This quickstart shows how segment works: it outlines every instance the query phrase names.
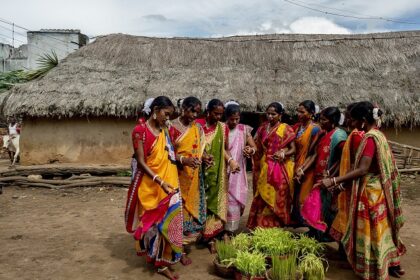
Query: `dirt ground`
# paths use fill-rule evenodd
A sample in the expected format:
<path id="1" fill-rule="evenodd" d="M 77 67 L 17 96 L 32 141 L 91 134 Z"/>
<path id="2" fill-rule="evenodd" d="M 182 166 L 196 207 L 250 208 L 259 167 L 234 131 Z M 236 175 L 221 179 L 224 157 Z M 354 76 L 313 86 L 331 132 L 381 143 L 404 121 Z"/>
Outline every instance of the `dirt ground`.
<path id="1" fill-rule="evenodd" d="M 0 279 L 164 279 L 153 273 L 150 267 L 145 264 L 144 258 L 136 256 L 132 237 L 125 232 L 123 216 L 127 189 L 110 187 L 82 188 L 67 190 L 52 190 L 16 187 L 4 187 L 0 200 Z M 404 210 L 407 220 L 402 232 L 402 237 L 409 251 L 402 259 L 402 264 L 407 272 L 405 279 L 420 279 L 420 238 L 418 232 L 420 232 L 420 198 L 419 175 L 417 179 L 407 178 L 403 182 Z M 178 263 L 175 267 L 183 279 L 221 279 L 214 275 L 212 264 L 213 256 L 208 253 L 207 249 L 193 247 L 191 255 L 194 264 L 184 267 Z M 343 262 L 330 260 L 326 279 L 357 279 L 351 270 L 343 268 Z M 335 250 L 330 249 L 333 255 Z"/>

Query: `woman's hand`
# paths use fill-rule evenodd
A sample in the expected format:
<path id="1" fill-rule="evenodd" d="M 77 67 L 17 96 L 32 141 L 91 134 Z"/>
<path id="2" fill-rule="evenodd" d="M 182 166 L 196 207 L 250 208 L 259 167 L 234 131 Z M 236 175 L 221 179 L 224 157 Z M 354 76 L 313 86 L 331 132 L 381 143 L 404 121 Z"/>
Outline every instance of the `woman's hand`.
<path id="1" fill-rule="evenodd" d="M 161 186 L 165 193 L 170 194 L 176 191 L 176 189 L 174 187 L 167 183 L 163 181 L 161 184 Z"/>
<path id="2" fill-rule="evenodd" d="M 302 167 L 299 167 L 296 172 L 295 175 L 294 179 L 299 183 L 301 183 L 301 180 L 304 176 L 304 172 Z"/>
<path id="3" fill-rule="evenodd" d="M 240 171 L 240 167 L 238 163 L 234 160 L 232 158 L 229 162 L 230 172 L 232 173 L 236 173 Z"/>
<path id="4" fill-rule="evenodd" d="M 200 166 L 202 162 L 201 161 L 201 160 L 195 157 L 182 157 L 182 165 L 190 167 L 194 169 Z"/>
<path id="5" fill-rule="evenodd" d="M 246 146 L 243 150 L 243 155 L 248 158 L 251 158 L 255 153 L 255 149 L 249 146 Z"/>
<path id="6" fill-rule="evenodd" d="M 284 160 L 285 156 L 285 151 L 282 149 L 273 154 L 272 158 L 277 161 L 281 161 L 280 162 Z"/>
<path id="7" fill-rule="evenodd" d="M 213 156 L 211 155 L 206 154 L 202 156 L 202 161 L 205 165 L 207 169 L 208 168 L 212 166 L 213 166 L 214 162 Z"/>

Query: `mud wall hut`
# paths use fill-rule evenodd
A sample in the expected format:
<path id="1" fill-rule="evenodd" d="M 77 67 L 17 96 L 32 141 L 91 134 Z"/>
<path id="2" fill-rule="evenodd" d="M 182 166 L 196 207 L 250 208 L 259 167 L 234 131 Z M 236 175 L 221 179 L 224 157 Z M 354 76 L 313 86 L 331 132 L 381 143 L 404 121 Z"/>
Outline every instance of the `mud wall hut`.
<path id="1" fill-rule="evenodd" d="M 301 100 L 312 99 L 322 107 L 337 105 L 342 107 L 351 102 L 365 100 L 376 102 L 385 112 L 385 122 L 389 125 L 417 126 L 420 122 L 419 108 L 420 100 L 420 31 L 356 35 L 279 35 L 245 36 L 211 39 L 177 38 L 151 38 L 116 34 L 103 37 L 71 54 L 42 79 L 17 86 L 0 97 L 0 109 L 3 115 L 23 115 L 24 123 L 21 139 L 22 164 L 55 162 L 104 163 L 127 163 L 131 155 L 130 132 L 135 122 L 136 113 L 146 98 L 161 95 L 166 95 L 176 99 L 190 95 L 198 96 L 204 103 L 215 96 L 223 100 L 234 99 L 240 102 L 247 112 L 262 111 L 267 104 L 273 101 L 281 101 L 291 112 Z"/>

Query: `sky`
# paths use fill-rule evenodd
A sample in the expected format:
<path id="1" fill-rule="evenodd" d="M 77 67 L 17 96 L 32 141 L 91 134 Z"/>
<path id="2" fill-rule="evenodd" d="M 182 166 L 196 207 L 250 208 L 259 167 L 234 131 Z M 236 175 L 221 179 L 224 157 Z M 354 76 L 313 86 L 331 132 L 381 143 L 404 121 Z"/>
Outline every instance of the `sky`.
<path id="1" fill-rule="evenodd" d="M 49 29 L 78 29 L 90 37 L 115 33 L 160 37 L 220 37 L 238 35 L 269 34 L 275 33 L 336 34 L 368 33 L 407 30 L 420 30 L 420 0 L 348 0 L 344 1 L 322 0 L 164 0 L 66 0 L 0 0 L 0 42 L 10 43 L 12 37 L 12 23 L 30 30 Z M 26 41 L 25 30 L 15 27 L 15 46 Z M 331 15 L 331 13 L 341 14 L 348 17 Z M 393 21 L 380 20 L 376 18 L 385 18 Z"/>

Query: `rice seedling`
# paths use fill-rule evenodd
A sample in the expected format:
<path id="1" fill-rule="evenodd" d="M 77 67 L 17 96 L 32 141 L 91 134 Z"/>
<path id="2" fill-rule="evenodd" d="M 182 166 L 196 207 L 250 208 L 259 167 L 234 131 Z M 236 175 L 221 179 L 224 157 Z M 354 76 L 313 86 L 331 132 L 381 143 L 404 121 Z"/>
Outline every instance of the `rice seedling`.
<path id="1" fill-rule="evenodd" d="M 296 251 L 284 257 L 273 256 L 272 259 L 271 278 L 274 280 L 294 280 L 296 276 L 297 270 L 297 251 Z"/>
<path id="2" fill-rule="evenodd" d="M 321 256 L 325 248 L 324 244 L 320 243 L 316 239 L 305 236 L 307 235 L 301 234 L 299 239 L 297 241 L 297 247 L 299 251 L 300 256 L 304 256 L 310 254 L 314 254 L 317 256 Z"/>
<path id="3" fill-rule="evenodd" d="M 254 252 L 238 251 L 235 259 L 234 264 L 236 268 L 242 275 L 258 277 L 264 275 L 266 270 L 265 257 L 262 253 L 258 252 Z"/>
<path id="4" fill-rule="evenodd" d="M 248 234 L 242 233 L 240 233 L 231 239 L 231 242 L 234 247 L 238 250 L 243 251 L 250 251 L 252 248 L 252 242 L 251 238 Z"/>
<path id="5" fill-rule="evenodd" d="M 215 246 L 216 248 L 217 255 L 217 259 L 220 264 L 228 265 L 228 266 L 232 264 L 233 263 L 237 253 L 237 251 L 234 246 L 230 243 L 226 243 L 225 241 L 216 240 Z"/>
<path id="6" fill-rule="evenodd" d="M 310 280 L 321 280 L 325 279 L 325 272 L 323 263 L 324 259 L 312 253 L 310 253 L 300 258 L 300 262 L 298 267 L 299 269 L 303 274 L 305 279 Z"/>
<path id="7" fill-rule="evenodd" d="M 286 255 L 296 250 L 297 246 L 296 240 L 292 237 L 292 233 L 282 230 L 278 228 L 266 228 L 268 229 L 257 228 L 253 233 L 252 242 L 254 249 L 267 255 L 267 256 L 276 255 Z"/>

